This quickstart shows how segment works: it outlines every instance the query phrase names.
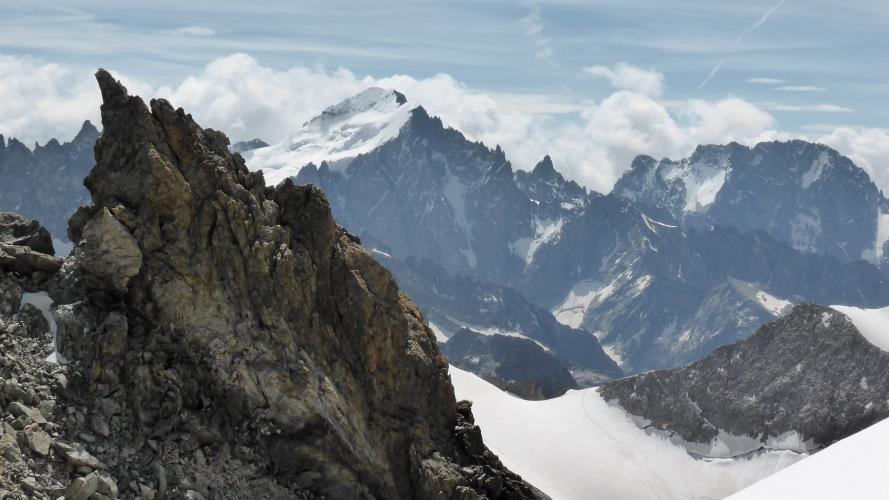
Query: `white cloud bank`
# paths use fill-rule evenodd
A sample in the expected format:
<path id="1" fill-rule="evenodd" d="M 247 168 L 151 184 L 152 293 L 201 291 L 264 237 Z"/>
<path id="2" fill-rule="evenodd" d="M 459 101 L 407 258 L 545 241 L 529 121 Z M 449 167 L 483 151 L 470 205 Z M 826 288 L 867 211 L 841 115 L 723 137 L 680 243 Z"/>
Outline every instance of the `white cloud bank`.
<path id="1" fill-rule="evenodd" d="M 593 77 L 607 79 L 614 88 L 624 90 L 630 90 L 654 97 L 658 97 L 662 94 L 664 85 L 664 75 L 655 70 L 642 68 L 622 62 L 611 68 L 599 65 L 584 68 L 584 72 Z"/>
<path id="2" fill-rule="evenodd" d="M 562 98 L 534 95 L 485 93 L 471 89 L 445 73 L 421 79 L 402 74 L 383 78 L 359 77 L 345 69 L 332 70 L 300 66 L 282 69 L 265 66 L 246 54 L 236 54 L 215 60 L 174 87 L 157 87 L 121 76 L 131 92 L 146 96 L 162 96 L 191 112 L 202 125 L 222 130 L 235 140 L 259 137 L 269 142 L 280 140 L 326 107 L 373 85 L 397 89 L 472 139 L 502 146 L 517 168 L 530 168 L 546 154 L 550 154 L 561 172 L 591 188 L 606 193 L 637 154 L 678 158 L 689 154 L 697 144 L 735 141 L 746 144 L 779 138 L 802 137 L 777 131 L 775 119 L 766 110 L 742 99 L 666 101 L 660 97 L 665 82 L 661 73 L 620 63 L 612 68 L 598 67 L 592 72 L 609 80 L 618 90 L 598 102 L 565 102 Z M 71 138 L 85 118 L 98 122 L 99 94 L 91 73 L 20 57 L 0 57 L 0 102 L 5 103 L 0 118 L 0 133 L 29 142 Z M 817 136 L 804 137 L 829 144 L 850 157 L 869 172 L 881 188 L 889 192 L 889 133 L 884 130 L 840 127 Z M 560 117 L 544 112 L 551 102 Z"/>

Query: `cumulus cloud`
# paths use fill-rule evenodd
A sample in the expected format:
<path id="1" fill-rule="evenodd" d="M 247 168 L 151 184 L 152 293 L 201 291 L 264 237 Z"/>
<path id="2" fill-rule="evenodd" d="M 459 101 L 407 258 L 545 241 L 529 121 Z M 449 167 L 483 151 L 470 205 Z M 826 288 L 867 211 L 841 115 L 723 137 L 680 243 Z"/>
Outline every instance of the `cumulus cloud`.
<path id="1" fill-rule="evenodd" d="M 187 26 L 179 28 L 165 31 L 167 33 L 178 35 L 198 37 L 206 37 L 215 35 L 217 31 L 211 28 L 203 26 Z"/>
<path id="2" fill-rule="evenodd" d="M 592 77 L 606 79 L 614 89 L 630 90 L 654 97 L 658 97 L 662 94 L 664 86 L 664 75 L 653 69 L 647 69 L 621 62 L 610 68 L 606 66 L 599 65 L 584 68 L 584 72 Z"/>
<path id="3" fill-rule="evenodd" d="M 778 131 L 774 117 L 764 109 L 737 97 L 714 100 L 663 101 L 658 90 L 664 80 L 654 70 L 641 70 L 648 77 L 615 86 L 622 87 L 598 102 L 570 101 L 550 96 L 477 92 L 445 73 L 421 79 L 402 74 L 383 77 L 359 76 L 348 70 L 298 66 L 284 69 L 265 66 L 247 54 L 236 54 L 215 60 L 174 86 L 158 87 L 117 74 L 132 92 L 146 97 L 161 96 L 191 112 L 201 125 L 225 131 L 234 141 L 259 137 L 269 142 L 280 141 L 325 108 L 370 86 L 398 89 L 448 125 L 491 147 L 500 144 L 515 167 L 529 169 L 546 154 L 551 154 L 559 170 L 592 189 L 607 193 L 637 154 L 677 158 L 690 154 L 697 144 L 736 141 L 746 144 L 801 136 Z M 0 102 L 5 103 L 0 119 L 0 133 L 17 136 L 27 141 L 71 138 L 84 119 L 97 120 L 100 95 L 90 72 L 18 57 L 1 57 L 0 62 Z M 882 158 L 889 158 L 889 134 L 884 130 L 839 128 L 807 136 L 833 146 L 865 167 L 881 186 L 889 186 L 889 172 Z M 632 73 L 617 66 L 608 69 L 617 81 Z"/>
<path id="4" fill-rule="evenodd" d="M 840 126 L 830 132 L 815 138 L 819 142 L 830 146 L 849 157 L 857 165 L 865 170 L 879 187 L 887 194 L 889 194 L 889 130 L 883 129 Z"/>
<path id="5" fill-rule="evenodd" d="M 671 110 L 662 102 L 644 94 L 628 91 L 618 91 L 597 104 L 592 104 L 580 114 L 583 119 L 583 126 L 570 126 L 556 132 L 548 143 L 553 159 L 574 177 L 591 188 L 607 192 L 637 154 L 677 158 L 690 154 L 697 144 L 735 141 L 750 144 L 775 137 L 774 120 L 768 113 L 741 99 L 733 98 L 717 101 L 693 100 L 671 103 Z"/>
<path id="6" fill-rule="evenodd" d="M 61 65 L 42 63 L 27 57 L 5 56 L 0 55 L 0 101 L 2 108 L 0 115 L 0 134 L 13 135 L 30 145 L 38 141 L 44 142 L 52 137 L 65 138 L 73 137 L 81 123 L 86 119 L 97 120 L 100 98 L 91 75 L 74 71 Z"/>

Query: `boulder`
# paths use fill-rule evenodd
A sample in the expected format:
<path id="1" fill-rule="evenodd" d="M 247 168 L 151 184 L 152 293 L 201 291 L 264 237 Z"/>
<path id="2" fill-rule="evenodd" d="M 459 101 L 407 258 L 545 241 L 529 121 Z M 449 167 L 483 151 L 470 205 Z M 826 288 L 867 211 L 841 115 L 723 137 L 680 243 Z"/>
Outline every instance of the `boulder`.
<path id="1" fill-rule="evenodd" d="M 0 211 L 0 243 L 29 248 L 34 251 L 51 256 L 55 254 L 51 235 L 48 230 L 41 225 L 38 221 L 26 218 L 16 213 Z"/>

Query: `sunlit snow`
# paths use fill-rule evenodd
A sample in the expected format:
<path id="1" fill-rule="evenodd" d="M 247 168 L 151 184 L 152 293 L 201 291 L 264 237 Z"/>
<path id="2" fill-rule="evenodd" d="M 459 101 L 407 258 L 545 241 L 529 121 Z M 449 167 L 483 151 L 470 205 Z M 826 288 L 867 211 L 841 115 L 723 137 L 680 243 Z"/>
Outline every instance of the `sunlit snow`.
<path id="1" fill-rule="evenodd" d="M 836 443 L 806 459 L 730 497 L 730 500 L 829 500 L 845 499 L 868 500 L 886 499 L 889 494 L 889 452 L 886 445 L 889 441 L 889 420 L 885 420 Z"/>
<path id="2" fill-rule="evenodd" d="M 58 350 L 57 334 L 58 330 L 57 324 L 51 312 L 51 308 L 53 301 L 49 296 L 47 292 L 26 293 L 22 295 L 21 305 L 30 304 L 38 309 L 49 324 L 51 339 L 51 353 L 47 356 L 46 360 L 54 363 L 61 364 L 67 363 L 66 359 Z"/>
<path id="3" fill-rule="evenodd" d="M 802 455 L 789 451 L 769 451 L 751 454 L 739 459 L 695 459 L 681 446 L 659 435 L 646 433 L 620 408 L 606 403 L 595 389 L 573 390 L 560 397 L 543 401 L 525 401 L 500 390 L 471 373 L 452 367 L 450 371 L 457 398 L 473 400 L 473 413 L 482 430 L 484 441 L 509 468 L 556 500 L 594 499 L 607 500 L 720 499 L 800 460 Z"/>
<path id="4" fill-rule="evenodd" d="M 889 307 L 878 309 L 865 309 L 848 306 L 835 305 L 830 307 L 847 316 L 862 335 L 872 344 L 885 351 L 889 351 Z"/>
<path id="5" fill-rule="evenodd" d="M 247 164 L 251 170 L 263 170 L 267 184 L 273 185 L 289 177 L 296 176 L 302 167 L 310 163 L 319 164 L 325 160 L 334 168 L 342 167 L 357 156 L 371 151 L 396 137 L 416 106 L 405 102 L 403 96 L 393 91 L 379 88 L 370 88 L 336 105 L 329 107 L 283 141 L 270 146 L 249 151 L 244 154 Z"/>

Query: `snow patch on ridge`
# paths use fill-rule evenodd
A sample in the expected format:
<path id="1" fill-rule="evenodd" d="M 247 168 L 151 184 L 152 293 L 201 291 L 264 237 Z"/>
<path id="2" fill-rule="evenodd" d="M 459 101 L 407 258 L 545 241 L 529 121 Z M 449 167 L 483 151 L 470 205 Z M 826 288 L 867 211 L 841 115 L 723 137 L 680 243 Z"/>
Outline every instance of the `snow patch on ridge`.
<path id="1" fill-rule="evenodd" d="M 804 173 L 801 179 L 801 182 L 803 189 L 807 189 L 821 177 L 825 167 L 829 165 L 830 161 L 830 157 L 827 151 L 822 151 L 812 163 L 808 171 Z"/>
<path id="2" fill-rule="evenodd" d="M 22 295 L 20 306 L 28 304 L 32 305 L 39 310 L 49 325 L 51 337 L 51 354 L 47 356 L 46 361 L 58 364 L 65 364 L 69 361 L 58 351 L 58 343 L 57 339 L 58 327 L 54 317 L 51 312 L 51 307 L 54 303 L 46 291 L 33 293 L 26 293 Z"/>
<path id="3" fill-rule="evenodd" d="M 867 341 L 884 351 L 889 352 L 889 307 L 878 309 L 865 309 L 851 306 L 833 305 L 831 308 L 844 315 L 850 319 L 855 327 Z"/>
<path id="4" fill-rule="evenodd" d="M 520 238 L 508 245 L 512 252 L 523 259 L 527 265 L 531 263 L 536 252 L 542 245 L 558 239 L 564 221 L 562 218 L 554 219 L 537 219 L 536 216 L 533 222 L 535 234 L 533 238 Z"/>
<path id="5" fill-rule="evenodd" d="M 726 176 L 729 169 L 728 156 L 721 158 L 716 164 L 711 163 L 697 162 L 689 164 L 684 161 L 676 165 L 672 165 L 663 171 L 662 176 L 665 180 L 670 181 L 677 179 L 681 180 L 685 188 L 685 201 L 684 212 L 696 212 L 706 208 L 714 202 L 717 194 L 725 183 Z"/>
<path id="6" fill-rule="evenodd" d="M 542 343 L 528 336 L 521 332 L 520 327 L 515 329 L 508 329 L 495 326 L 483 326 L 470 324 L 459 320 L 451 316 L 447 316 L 447 319 L 460 327 L 469 329 L 476 333 L 486 336 L 498 335 L 523 339 L 532 341 L 547 352 L 551 352 L 550 348 Z M 454 334 L 449 335 L 438 327 L 442 335 L 448 338 Z"/>
<path id="7" fill-rule="evenodd" d="M 445 332 L 444 330 L 437 325 L 429 321 L 429 327 L 433 332 L 437 341 L 440 342 L 446 342 L 449 340 L 449 336 Z"/>
<path id="8" fill-rule="evenodd" d="M 761 290 L 756 292 L 755 296 L 759 303 L 774 316 L 779 316 L 789 311 L 794 305 L 789 301 L 780 299 Z"/>
<path id="9" fill-rule="evenodd" d="M 766 310 L 775 317 L 788 313 L 794 305 L 793 302 L 780 298 L 770 294 L 761 288 L 760 285 L 743 281 L 730 277 L 729 282 L 733 285 L 736 290 L 749 300 L 755 302 Z"/>
<path id="10" fill-rule="evenodd" d="M 866 251 L 862 257 L 866 260 L 878 265 L 880 264 L 884 257 L 884 252 L 883 248 L 886 242 L 889 241 L 889 213 L 885 213 L 880 209 L 878 209 L 876 219 L 876 232 L 874 248 L 872 253 Z"/>
<path id="11" fill-rule="evenodd" d="M 640 212 L 640 216 L 647 227 L 652 233 L 657 234 L 657 228 L 655 227 L 660 227 L 670 229 L 674 229 L 678 226 L 666 224 L 655 220 Z"/>
<path id="12" fill-rule="evenodd" d="M 584 318 L 586 312 L 590 307 L 594 307 L 602 303 L 610 297 L 613 293 L 617 283 L 617 279 L 604 286 L 601 286 L 595 282 L 589 281 L 582 281 L 575 285 L 569 292 L 564 300 L 553 310 L 553 314 L 560 323 L 575 328 L 579 328 Z"/>
<path id="13" fill-rule="evenodd" d="M 303 167 L 309 163 L 318 165 L 326 161 L 331 168 L 342 169 L 358 155 L 367 153 L 398 136 L 399 132 L 409 119 L 416 105 L 407 104 L 403 95 L 395 91 L 378 88 L 370 88 L 325 110 L 282 141 L 270 146 L 249 151 L 244 154 L 248 167 L 252 170 L 263 170 L 268 185 L 275 185 L 286 178 L 296 176 Z"/>

